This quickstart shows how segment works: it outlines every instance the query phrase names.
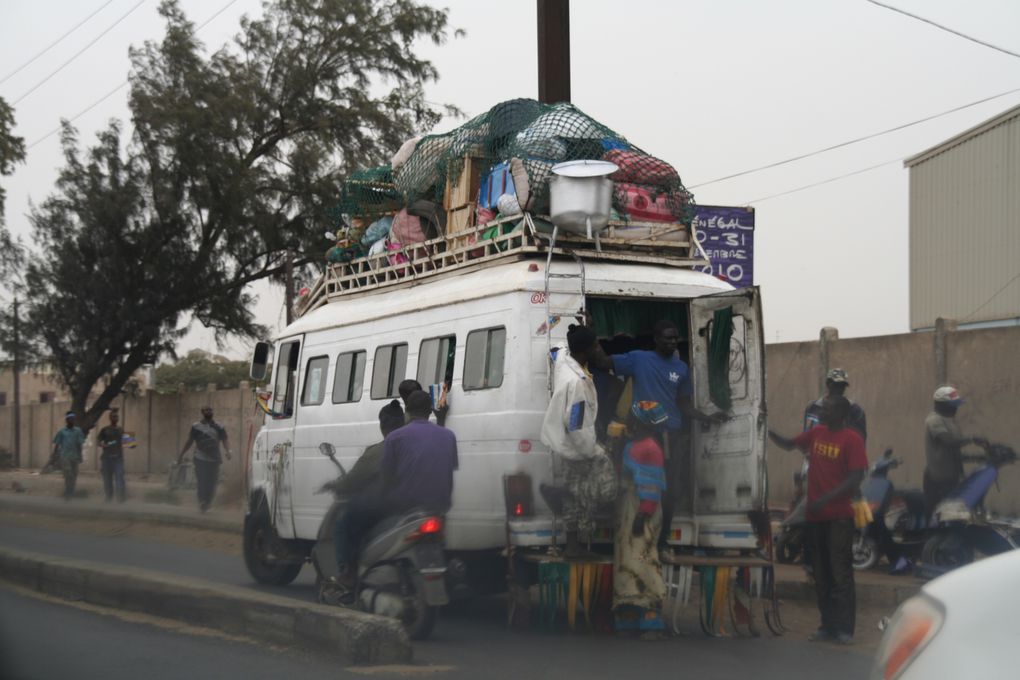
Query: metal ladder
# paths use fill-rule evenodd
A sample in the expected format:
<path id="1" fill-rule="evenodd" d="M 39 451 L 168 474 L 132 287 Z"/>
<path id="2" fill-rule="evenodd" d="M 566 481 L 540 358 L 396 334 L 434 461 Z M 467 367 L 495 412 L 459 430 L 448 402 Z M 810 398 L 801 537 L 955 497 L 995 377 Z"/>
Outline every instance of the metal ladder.
<path id="1" fill-rule="evenodd" d="M 564 251 L 572 256 L 578 268 L 576 273 L 555 273 L 551 271 L 554 251 L 558 234 L 558 227 L 554 227 L 550 237 L 544 279 L 545 322 L 547 327 L 546 333 L 548 365 L 548 389 L 551 396 L 553 389 L 553 364 L 551 355 L 552 345 L 552 330 L 554 325 L 559 322 L 561 318 L 581 316 L 582 321 L 585 317 L 586 277 L 584 262 L 577 254 L 571 251 Z M 553 292 L 550 287 L 550 282 L 554 279 L 571 279 L 579 281 L 580 309 L 557 308 L 552 303 Z"/>

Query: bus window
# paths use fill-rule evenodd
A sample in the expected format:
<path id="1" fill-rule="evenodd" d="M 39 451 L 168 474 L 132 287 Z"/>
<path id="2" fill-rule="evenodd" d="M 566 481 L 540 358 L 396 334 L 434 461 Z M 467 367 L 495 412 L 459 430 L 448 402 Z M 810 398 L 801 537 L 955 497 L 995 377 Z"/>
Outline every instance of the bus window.
<path id="1" fill-rule="evenodd" d="M 484 389 L 498 387 L 503 383 L 506 336 L 506 328 L 500 327 L 469 332 L 467 337 L 463 381 L 464 390 Z"/>
<path id="2" fill-rule="evenodd" d="M 294 403 L 296 388 L 296 377 L 299 354 L 299 341 L 292 341 L 284 344 L 280 347 L 276 379 L 274 385 L 272 410 L 284 417 L 291 417 L 294 412 Z"/>
<path id="3" fill-rule="evenodd" d="M 360 401 L 363 391 L 363 384 L 365 367 L 367 355 L 365 351 L 341 353 L 337 359 L 332 396 L 333 403 L 347 403 Z"/>
<path id="4" fill-rule="evenodd" d="M 329 360 L 328 356 L 320 356 L 309 359 L 307 363 L 301 402 L 302 406 L 322 404 L 324 397 Z"/>
<path id="5" fill-rule="evenodd" d="M 378 348 L 375 354 L 370 395 L 372 399 L 387 399 L 397 397 L 399 383 L 405 379 L 408 350 L 408 344 L 403 344 L 383 346 Z"/>
<path id="6" fill-rule="evenodd" d="M 420 347 L 418 360 L 417 381 L 422 385 L 426 387 L 433 384 L 440 384 L 452 380 L 456 346 L 456 337 L 454 335 L 423 340 Z"/>

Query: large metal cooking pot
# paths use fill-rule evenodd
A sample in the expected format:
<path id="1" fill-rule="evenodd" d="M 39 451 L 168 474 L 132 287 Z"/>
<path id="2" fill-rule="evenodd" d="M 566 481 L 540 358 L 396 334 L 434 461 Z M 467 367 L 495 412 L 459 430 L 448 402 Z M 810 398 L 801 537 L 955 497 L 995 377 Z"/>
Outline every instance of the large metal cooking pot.
<path id="1" fill-rule="evenodd" d="M 606 176 L 616 172 L 618 167 L 611 162 L 591 160 L 579 160 L 557 164 L 551 169 L 555 176 L 550 181 L 550 215 L 553 222 L 559 229 L 591 238 L 607 227 L 612 204 L 613 184 Z"/>

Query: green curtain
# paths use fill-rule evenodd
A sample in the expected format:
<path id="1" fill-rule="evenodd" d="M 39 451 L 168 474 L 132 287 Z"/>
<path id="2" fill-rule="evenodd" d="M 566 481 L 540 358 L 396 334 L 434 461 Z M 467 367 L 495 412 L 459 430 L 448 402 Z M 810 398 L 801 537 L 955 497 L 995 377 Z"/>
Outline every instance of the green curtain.
<path id="1" fill-rule="evenodd" d="M 729 376 L 730 347 L 733 330 L 732 322 L 733 311 L 732 306 L 715 311 L 709 339 L 709 353 L 708 360 L 710 395 L 712 402 L 721 410 L 729 410 L 732 404 Z"/>
<path id="2" fill-rule="evenodd" d="M 633 336 L 650 334 L 656 322 L 660 320 L 668 320 L 675 323 L 682 339 L 688 337 L 686 308 L 683 303 L 668 301 L 598 298 L 588 298 L 587 303 L 587 311 L 591 314 L 596 334 L 602 338 L 611 338 L 620 334 Z"/>

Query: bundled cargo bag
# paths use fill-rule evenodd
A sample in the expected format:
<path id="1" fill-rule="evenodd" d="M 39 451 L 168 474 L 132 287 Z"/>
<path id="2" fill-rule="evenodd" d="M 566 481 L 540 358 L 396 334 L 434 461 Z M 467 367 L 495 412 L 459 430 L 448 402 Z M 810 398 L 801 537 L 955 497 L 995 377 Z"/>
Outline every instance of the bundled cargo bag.
<path id="1" fill-rule="evenodd" d="M 362 245 L 367 248 L 371 248 L 376 243 L 384 239 L 389 235 L 393 222 L 393 217 L 389 216 L 385 216 L 374 222 L 367 228 L 364 235 L 361 240 Z"/>
<path id="2" fill-rule="evenodd" d="M 426 236 L 422 226 L 420 217 L 411 215 L 404 209 L 399 212 L 393 219 L 392 225 L 390 231 L 390 240 L 405 245 L 409 245 L 422 242 L 426 240 Z"/>
<path id="3" fill-rule="evenodd" d="M 670 186 L 681 181 L 677 172 L 669 163 L 640 152 L 617 149 L 613 149 L 604 154 L 604 160 L 614 163 L 620 169 L 608 177 L 615 182 L 622 182 L 666 186 Z"/>
<path id="4" fill-rule="evenodd" d="M 502 162 L 493 166 L 482 178 L 479 191 L 478 202 L 479 206 L 493 210 L 497 209 L 499 197 L 505 194 L 516 194 L 513 177 L 511 173 L 511 167 L 509 162 Z"/>
<path id="5" fill-rule="evenodd" d="M 674 217 L 666 194 L 658 194 L 651 188 L 629 183 L 615 183 L 614 188 L 614 203 L 633 221 L 668 222 L 674 221 Z"/>

